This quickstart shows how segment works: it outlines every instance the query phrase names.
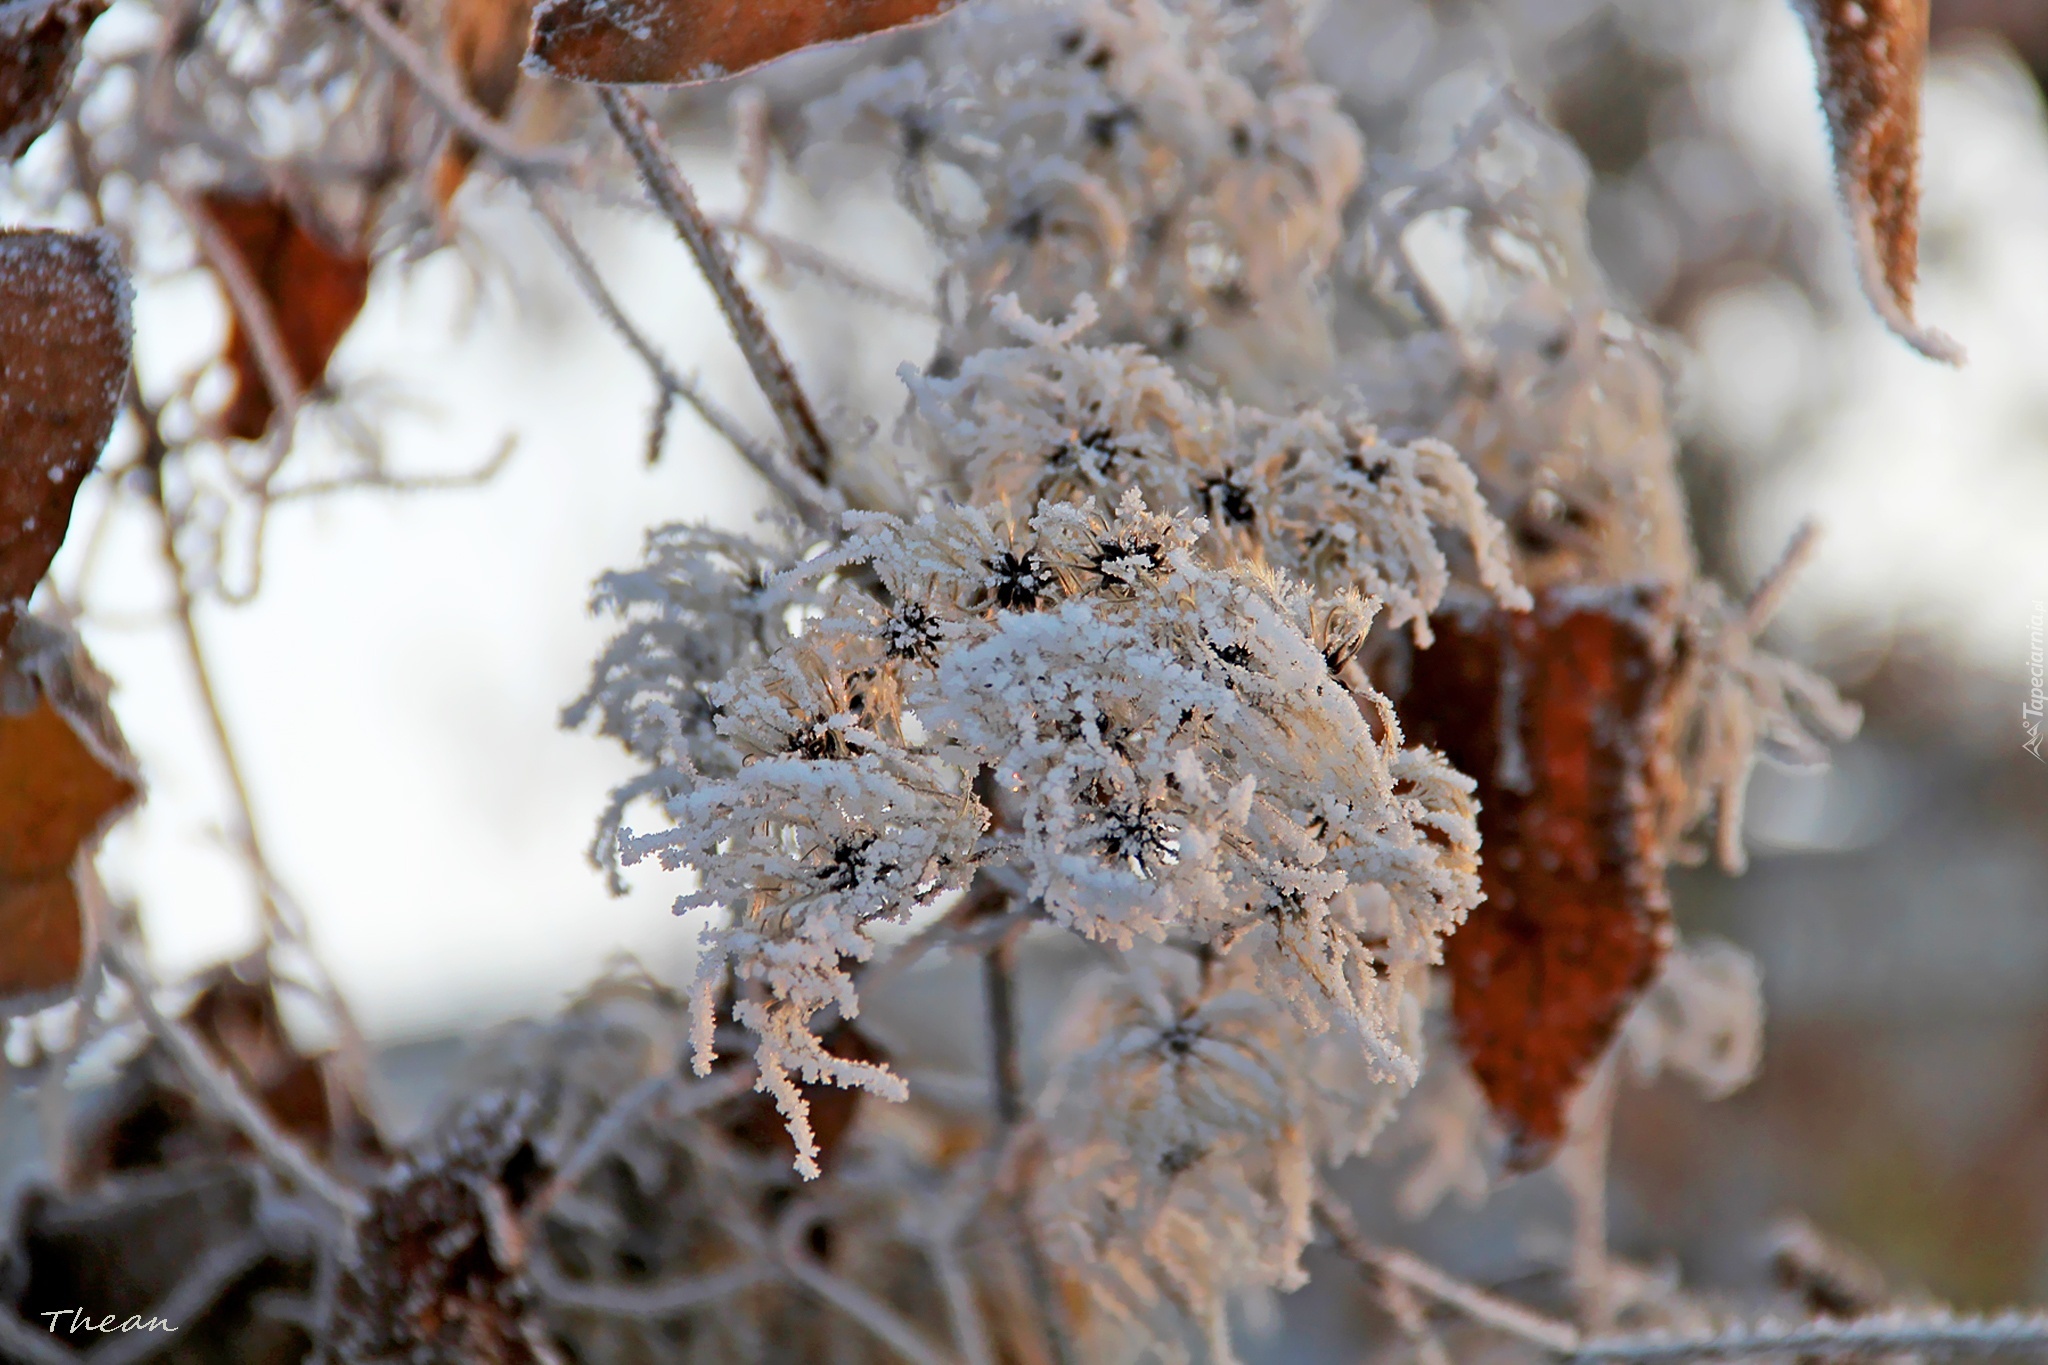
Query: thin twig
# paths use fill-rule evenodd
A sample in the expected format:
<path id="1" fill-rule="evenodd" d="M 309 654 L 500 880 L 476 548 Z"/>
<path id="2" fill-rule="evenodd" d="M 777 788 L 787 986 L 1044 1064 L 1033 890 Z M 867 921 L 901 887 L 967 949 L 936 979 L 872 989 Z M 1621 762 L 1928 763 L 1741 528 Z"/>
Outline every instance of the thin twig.
<path id="1" fill-rule="evenodd" d="M 1571 1361 L 1657 1362 L 1837 1351 L 1908 1351 L 2048 1348 L 2048 1312 L 2011 1312 L 1993 1317 L 1927 1313 L 1896 1312 L 1840 1321 L 1822 1320 L 1793 1324 L 1762 1323 L 1699 1336 L 1647 1335 L 1594 1339 L 1566 1353 Z"/>
<path id="2" fill-rule="evenodd" d="M 516 175 L 540 171 L 558 171 L 573 165 L 575 157 L 562 151 L 530 149 L 520 146 L 504 125 L 491 117 L 454 83 L 445 67 L 428 54 L 395 24 L 373 0 L 331 0 L 355 25 L 404 70 L 424 96 L 465 136 L 503 163 L 506 170 Z"/>
<path id="3" fill-rule="evenodd" d="M 283 1131 L 187 1026 L 167 1015 L 156 1003 L 147 974 L 128 956 L 127 949 L 110 935 L 102 942 L 110 972 L 125 983 L 145 1023 L 171 1054 L 203 1100 L 235 1126 L 273 1166 L 346 1217 L 358 1218 L 368 1209 L 365 1197 L 318 1163 L 295 1138 Z"/>
<path id="4" fill-rule="evenodd" d="M 1747 633 L 1753 637 L 1761 633 L 1778 612 L 1793 582 L 1815 555 L 1821 536 L 1818 522 L 1807 520 L 1799 526 L 1775 565 L 1763 576 L 1745 605 L 1744 622 Z"/>
<path id="5" fill-rule="evenodd" d="M 598 313 L 638 357 L 658 386 L 657 411 L 664 416 L 674 398 L 682 399 L 813 525 L 823 525 L 840 511 L 837 500 L 817 480 L 793 465 L 786 455 L 755 440 L 736 419 L 705 397 L 697 386 L 676 372 L 653 342 L 630 320 L 546 191 L 527 184 L 528 197 L 582 292 Z M 650 464 L 658 453 L 658 447 L 650 446 Z"/>
<path id="6" fill-rule="evenodd" d="M 662 146 L 659 131 L 646 107 L 632 93 L 617 87 L 599 87 L 599 99 L 639 169 L 650 195 L 695 256 L 757 381 L 782 426 L 799 466 L 820 483 L 827 481 L 832 461 L 829 444 L 785 354 L 752 298 L 738 278 L 732 257 L 717 231 L 705 217 L 688 182 Z"/>
<path id="7" fill-rule="evenodd" d="M 1458 1279 L 1404 1251 L 1375 1245 L 1361 1234 L 1349 1209 L 1326 1191 L 1315 1200 L 1315 1213 L 1344 1255 L 1377 1274 L 1394 1278 L 1490 1327 L 1551 1352 L 1568 1355 L 1578 1349 L 1581 1337 L 1573 1327 Z"/>
<path id="8" fill-rule="evenodd" d="M 605 1154 L 636 1118 L 666 1096 L 675 1096 L 666 1106 L 666 1118 L 678 1120 L 739 1095 L 754 1083 L 754 1069 L 750 1064 L 700 1081 L 690 1081 L 669 1070 L 645 1078 L 616 1100 L 558 1165 L 555 1173 L 530 1204 L 525 1216 L 529 1224 L 544 1214 L 563 1193 L 573 1188 Z"/>
<path id="9" fill-rule="evenodd" d="M 517 447 L 517 438 L 508 436 L 485 462 L 473 470 L 452 474 L 397 476 L 376 472 L 364 475 L 290 485 L 266 494 L 266 501 L 271 505 L 353 491 L 420 492 L 474 488 L 490 482 L 506 465 Z"/>
<path id="10" fill-rule="evenodd" d="M 728 1269 L 644 1285 L 622 1286 L 568 1280 L 545 1253 L 537 1249 L 527 1267 L 542 1295 L 557 1306 L 619 1316 L 657 1320 L 678 1317 L 711 1305 L 778 1277 L 775 1267 L 763 1261 L 746 1262 Z"/>
<path id="11" fill-rule="evenodd" d="M 953 1365 L 949 1358 L 925 1341 L 920 1332 L 882 1301 L 828 1270 L 796 1244 L 816 1215 L 799 1213 L 784 1219 L 776 1237 L 776 1258 L 790 1279 L 857 1322 L 912 1365 Z"/>
<path id="12" fill-rule="evenodd" d="M 801 240 L 762 227 L 743 217 L 713 219 L 714 225 L 733 236 L 753 242 L 769 256 L 771 268 L 791 265 L 870 301 L 926 319 L 936 315 L 933 304 L 865 274 Z"/>

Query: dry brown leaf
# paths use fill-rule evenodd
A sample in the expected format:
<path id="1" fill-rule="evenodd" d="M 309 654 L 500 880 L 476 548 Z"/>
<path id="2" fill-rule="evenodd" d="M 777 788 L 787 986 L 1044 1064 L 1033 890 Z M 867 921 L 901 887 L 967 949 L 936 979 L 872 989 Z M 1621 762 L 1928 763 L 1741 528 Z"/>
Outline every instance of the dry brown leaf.
<path id="1" fill-rule="evenodd" d="M 287 203 L 273 196 L 242 197 L 214 192 L 203 200 L 204 211 L 233 247 L 267 304 L 299 388 L 306 389 L 320 384 L 332 355 L 367 298 L 370 262 L 364 254 L 336 249 L 302 222 Z M 276 408 L 248 331 L 237 317 L 231 332 L 227 358 L 235 377 L 235 394 L 221 421 L 224 432 L 241 440 L 259 440 L 265 435 Z"/>
<path id="2" fill-rule="evenodd" d="M 1919 154 L 1921 86 L 1929 39 L 1929 0 L 1794 0 L 1808 27 L 1818 66 L 1822 99 L 1831 133 L 1839 190 L 1856 243 L 1863 285 L 1878 313 L 1894 332 L 1930 358 L 1959 364 L 1963 353 L 1953 340 L 1916 322 L 1914 312 L 1919 236 Z"/>
<path id="3" fill-rule="evenodd" d="M 107 0 L 0 0 L 0 162 L 11 161 L 50 126 L 69 89 L 86 31 L 107 7 Z"/>
<path id="4" fill-rule="evenodd" d="M 449 62 L 474 103 L 495 118 L 503 118 L 517 90 L 532 16 L 532 0 L 449 0 L 443 18 L 445 48 Z M 435 170 L 435 195 L 444 211 L 464 181 L 478 147 L 460 132 L 452 134 L 441 154 Z"/>
<path id="5" fill-rule="evenodd" d="M 110 767 L 44 695 L 24 714 L 0 714 L 0 946 L 0 997 L 65 989 L 75 980 L 83 960 L 84 936 L 81 913 L 70 875 L 74 860 L 137 794 L 131 777 Z"/>
<path id="6" fill-rule="evenodd" d="M 1544 1163 L 1564 1135 L 1570 1103 L 1608 1047 L 1628 1007 L 1649 984 L 1669 948 L 1670 928 L 1659 814 L 1668 789 L 1670 700 L 1676 633 L 1668 592 L 1561 588 L 1539 593 L 1533 612 L 1448 613 L 1432 620 L 1437 642 L 1417 655 L 1401 714 L 1412 738 L 1441 749 L 1479 784 L 1484 901 L 1445 946 L 1455 1029 L 1475 1076 L 1510 1138 L 1509 1166 L 1523 1170 Z"/>
<path id="7" fill-rule="evenodd" d="M 38 231 L 0 231 L 0 428 L 0 645 L 5 645 L 23 601 L 45 574 L 65 535 L 76 493 L 111 431 L 126 381 L 129 363 L 128 284 L 110 236 Z"/>
<path id="8" fill-rule="evenodd" d="M 807 47 L 846 40 L 931 19 L 950 8 L 958 0 L 546 0 L 535 10 L 531 54 L 554 75 L 594 83 L 686 84 L 738 73 Z"/>

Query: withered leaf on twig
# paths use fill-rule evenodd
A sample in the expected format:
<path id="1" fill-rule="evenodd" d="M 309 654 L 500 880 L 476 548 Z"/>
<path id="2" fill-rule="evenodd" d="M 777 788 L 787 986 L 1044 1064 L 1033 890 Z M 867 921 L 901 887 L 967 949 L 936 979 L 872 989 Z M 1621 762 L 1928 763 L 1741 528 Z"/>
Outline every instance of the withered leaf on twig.
<path id="1" fill-rule="evenodd" d="M 35 589 L 63 541 L 77 492 L 110 434 L 126 382 L 129 363 L 128 283 L 110 236 L 39 231 L 0 231 L 0 418 L 0 647 L 5 645 L 21 602 Z"/>
<path id="2" fill-rule="evenodd" d="M 298 385 L 303 389 L 321 382 L 330 358 L 367 299 L 370 262 L 364 253 L 336 248 L 305 225 L 287 202 L 272 196 L 245 197 L 214 192 L 202 201 L 206 214 L 228 240 L 266 302 Z M 263 438 L 276 409 L 248 330 L 238 316 L 231 331 L 227 359 L 235 377 L 234 396 L 222 419 L 224 432 L 241 440 Z"/>
<path id="3" fill-rule="evenodd" d="M 109 0 L 0 0 L 0 162 L 11 161 L 50 126 L 68 93 L 86 31 L 105 10 Z"/>
<path id="4" fill-rule="evenodd" d="M 376 1156 L 382 1151 L 363 1097 L 353 1092 L 327 1056 L 302 1054 L 284 1026 L 273 984 L 260 973 L 245 973 L 232 964 L 208 972 L 182 1018 L 205 1046 L 282 1128 L 322 1156 Z M 248 1140 L 231 1125 L 202 1110 L 185 1090 L 182 1071 L 157 1045 L 141 1054 L 97 1103 L 89 1107 L 77 1138 L 76 1174 L 80 1179 L 201 1162 L 248 1149 Z"/>
<path id="5" fill-rule="evenodd" d="M 933 18 L 958 0 L 545 0 L 535 10 L 531 53 L 538 65 L 555 75 L 593 83 L 686 84 L 741 72 L 803 48 L 855 38 Z"/>
<path id="6" fill-rule="evenodd" d="M 1511 1140 L 1510 1165 L 1523 1170 L 1543 1163 L 1565 1133 L 1569 1104 L 1606 1050 L 1629 1006 L 1650 983 L 1670 944 L 1660 812 L 1669 792 L 1670 699 L 1677 631 L 1668 593 L 1660 590 L 1556 588 L 1539 594 L 1533 612 L 1447 612 L 1431 620 L 1437 643 L 1416 655 L 1410 688 L 1399 709 L 1413 739 L 1439 748 L 1479 783 L 1484 901 L 1445 946 L 1455 1029 L 1475 1075 Z"/>
<path id="7" fill-rule="evenodd" d="M 1930 358 L 1959 364 L 1963 353 L 1953 340 L 1915 321 L 1914 298 L 1918 269 L 1920 191 L 1918 175 L 1921 91 L 1930 24 L 1929 0 L 1794 0 L 1808 27 L 1818 67 L 1822 98 L 1831 134 L 1839 191 L 1856 245 L 1863 285 L 1879 315 L 1894 332 Z"/>
<path id="8" fill-rule="evenodd" d="M 517 90 L 532 12 L 532 0 L 448 0 L 443 16 L 444 43 L 448 59 L 473 102 L 495 118 L 503 118 Z M 435 169 L 435 197 L 445 210 L 461 186 L 478 149 L 463 133 L 455 132 L 444 148 Z"/>

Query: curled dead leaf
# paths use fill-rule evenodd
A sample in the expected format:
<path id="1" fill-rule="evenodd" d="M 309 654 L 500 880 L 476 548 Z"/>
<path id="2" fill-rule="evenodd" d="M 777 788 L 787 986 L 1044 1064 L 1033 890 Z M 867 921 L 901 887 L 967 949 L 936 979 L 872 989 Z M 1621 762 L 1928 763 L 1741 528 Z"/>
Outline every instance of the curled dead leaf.
<path id="1" fill-rule="evenodd" d="M 807 47 L 851 39 L 935 18 L 958 0 L 545 0 L 535 9 L 530 54 L 538 68 L 567 79 L 606 84 L 686 84 L 738 73 Z"/>
<path id="2" fill-rule="evenodd" d="M 364 253 L 336 248 L 305 225 L 287 202 L 273 196 L 246 197 L 213 192 L 204 198 L 203 211 L 229 242 L 266 303 L 297 385 L 303 390 L 321 383 L 329 360 L 366 301 L 371 263 Z M 235 377 L 234 397 L 221 420 L 226 434 L 244 440 L 262 439 L 277 409 L 248 329 L 237 316 L 232 329 L 226 357 Z"/>
<path id="3" fill-rule="evenodd" d="M 1676 669 L 1677 622 L 1668 590 L 1556 588 L 1539 593 L 1533 612 L 1448 612 L 1432 620 L 1437 642 L 1417 655 L 1401 714 L 1411 738 L 1440 749 L 1479 783 L 1484 901 L 1446 945 L 1454 1027 L 1474 1074 L 1510 1138 L 1509 1165 L 1524 1170 L 1544 1163 L 1565 1134 L 1569 1104 L 1607 1049 L 1629 1007 L 1653 979 L 1671 939 L 1660 813 L 1669 797 L 1671 688 Z"/>
<path id="4" fill-rule="evenodd" d="M 1824 108 L 1830 130 L 1839 191 L 1856 245 L 1863 288 L 1887 326 L 1928 358 L 1959 364 L 1964 354 L 1952 339 L 1915 321 L 1914 297 L 1918 271 L 1920 189 L 1918 178 L 1921 88 L 1929 38 L 1930 0 L 1795 0 L 1814 48 Z"/>
<path id="5" fill-rule="evenodd" d="M 51 125 L 69 89 L 86 32 L 107 7 L 108 0 L 0 0 L 0 162 L 13 160 Z"/>
<path id="6" fill-rule="evenodd" d="M 76 494 L 113 428 L 129 368 L 128 282 L 111 236 L 41 231 L 0 231 L 0 373 L 0 644 L 5 644 L 22 603 L 45 574 L 65 535 Z"/>

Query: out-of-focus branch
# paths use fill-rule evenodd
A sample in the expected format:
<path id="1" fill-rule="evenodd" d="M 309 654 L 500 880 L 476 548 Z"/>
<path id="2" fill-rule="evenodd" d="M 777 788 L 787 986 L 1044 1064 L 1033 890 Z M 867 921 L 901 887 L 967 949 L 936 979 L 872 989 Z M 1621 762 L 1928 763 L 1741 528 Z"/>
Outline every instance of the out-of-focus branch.
<path id="1" fill-rule="evenodd" d="M 1399 1281 L 1486 1326 L 1556 1354 L 1569 1355 L 1580 1347 L 1580 1336 L 1573 1327 L 1463 1281 L 1402 1250 L 1380 1246 L 1364 1237 L 1348 1207 L 1326 1190 L 1315 1201 L 1315 1212 L 1343 1255 L 1380 1276 Z"/>
<path id="2" fill-rule="evenodd" d="M 799 466 L 822 484 L 829 476 L 832 453 L 812 407 L 780 345 L 737 276 L 732 258 L 716 229 L 704 215 L 689 184 L 661 144 L 658 127 L 644 105 L 633 94 L 614 86 L 597 91 L 605 110 L 640 171 L 650 196 L 690 249 L 713 290 L 746 359 L 783 428 Z"/>
<path id="3" fill-rule="evenodd" d="M 798 1244 L 816 1217 L 815 1212 L 792 1210 L 776 1229 L 775 1250 L 777 1261 L 791 1280 L 858 1323 L 911 1365 L 953 1365 L 949 1358 L 927 1342 L 920 1332 L 888 1305 L 847 1280 L 829 1271 Z"/>
<path id="4" fill-rule="evenodd" d="M 101 943 L 109 972 L 125 984 L 150 1032 L 161 1041 L 205 1103 L 242 1132 L 273 1167 L 351 1221 L 368 1210 L 365 1197 L 319 1163 L 297 1140 L 281 1129 L 186 1025 L 166 1014 L 154 1000 L 150 978 L 129 956 L 128 947 L 109 932 Z M 92 886 L 89 876 L 81 883 Z"/>
<path id="5" fill-rule="evenodd" d="M 1848 1320 L 1817 1320 L 1794 1324 L 1762 1323 L 1705 1335 L 1648 1335 L 1590 1340 L 1567 1354 L 1572 1362 L 1660 1362 L 1803 1354 L 1819 1352 L 1980 1351 L 2015 1348 L 2048 1349 L 2048 1312 L 2012 1312 L 1995 1316 L 1965 1316 L 1936 1312 L 1896 1312 Z"/>
<path id="6" fill-rule="evenodd" d="M 521 147 L 503 124 L 492 118 L 454 84 L 447 70 L 424 51 L 388 17 L 374 0 L 329 0 L 404 71 L 430 103 L 465 136 L 499 160 L 512 174 L 523 175 L 539 172 L 559 173 L 574 165 L 574 157 L 561 151 Z"/>

